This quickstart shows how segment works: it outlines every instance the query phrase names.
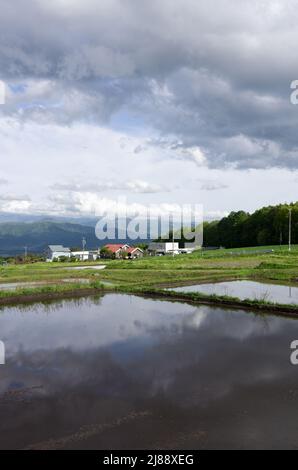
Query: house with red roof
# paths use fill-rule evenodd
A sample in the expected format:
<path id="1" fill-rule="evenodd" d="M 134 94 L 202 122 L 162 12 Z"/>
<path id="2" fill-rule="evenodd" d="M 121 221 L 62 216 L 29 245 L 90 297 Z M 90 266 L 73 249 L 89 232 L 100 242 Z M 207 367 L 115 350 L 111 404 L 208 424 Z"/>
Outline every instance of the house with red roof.
<path id="1" fill-rule="evenodd" d="M 138 247 L 132 247 L 127 244 L 108 244 L 104 246 L 104 250 L 106 251 L 107 255 L 107 257 L 114 257 L 118 259 L 121 258 L 126 257 L 132 259 L 141 258 L 144 254 L 143 250 L 142 250 Z"/>
<path id="2" fill-rule="evenodd" d="M 128 254 L 128 256 L 129 258 L 134 259 L 143 257 L 144 253 L 142 249 L 138 247 L 130 247 L 126 250 Z"/>

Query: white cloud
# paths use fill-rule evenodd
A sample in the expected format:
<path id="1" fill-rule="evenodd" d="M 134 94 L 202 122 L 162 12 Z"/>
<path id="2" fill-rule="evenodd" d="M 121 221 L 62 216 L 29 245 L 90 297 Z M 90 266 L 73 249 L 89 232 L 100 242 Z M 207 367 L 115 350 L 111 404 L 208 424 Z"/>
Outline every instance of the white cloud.
<path id="1" fill-rule="evenodd" d="M 98 192 L 111 191 L 126 191 L 134 193 L 147 194 L 166 192 L 170 191 L 166 187 L 140 180 L 130 180 L 126 181 L 104 181 L 93 183 L 84 183 L 86 184 L 78 183 L 56 183 L 50 187 L 52 188 L 50 189 L 57 190 L 77 192 L 88 192 L 92 191 L 96 193 Z"/>
<path id="2" fill-rule="evenodd" d="M 296 198 L 291 176 L 298 169 L 298 149 L 297 140 L 298 110 L 289 103 L 290 84 L 297 76 L 295 44 L 298 38 L 296 20 L 296 3 L 291 0 L 268 2 L 252 2 L 248 0 L 174 0 L 142 2 L 115 0 L 55 0 L 48 2 L 37 0 L 15 0 L 13 9 L 9 0 L 1 0 L 1 20 L 0 69 L 7 86 L 6 104 L 0 106 L 0 139 L 1 175 L 9 180 L 9 189 L 21 202 L 7 201 L 6 206 L 32 211 L 86 211 L 99 191 L 110 202 L 119 190 L 129 197 L 131 203 L 144 205 L 148 202 L 204 202 L 210 212 L 216 213 L 242 205 L 251 208 L 276 201 Z M 262 190 L 251 191 L 252 182 L 258 180 Z M 283 178 L 276 195 L 276 174 Z M 219 182 L 224 180 L 230 191 L 215 191 L 224 188 Z M 23 194 L 29 194 L 31 202 L 22 198 Z"/>
<path id="3" fill-rule="evenodd" d="M 171 202 L 166 202 L 158 204 L 133 202 L 129 202 L 124 196 L 115 199 L 100 196 L 96 193 L 88 192 L 69 192 L 51 196 L 50 200 L 54 203 L 56 208 L 58 207 L 65 213 L 76 213 L 82 215 L 92 215 L 100 217 L 105 214 L 109 216 L 117 215 L 118 216 L 132 216 L 137 215 L 146 218 L 149 210 L 151 216 L 156 217 L 160 216 L 167 217 L 172 215 L 176 218 L 180 218 L 183 208 L 183 204 Z M 202 209 L 200 205 L 192 207 L 194 212 L 198 217 L 202 217 Z"/>
<path id="4" fill-rule="evenodd" d="M 31 199 L 30 197 L 26 195 L 8 194 L 0 194 L 0 201 L 17 202 L 27 202 L 31 201 Z"/>
<path id="5" fill-rule="evenodd" d="M 208 191 L 214 191 L 222 189 L 227 189 L 228 187 L 228 185 L 222 182 L 213 180 L 205 180 L 207 181 L 202 181 L 200 188 L 203 190 Z"/>

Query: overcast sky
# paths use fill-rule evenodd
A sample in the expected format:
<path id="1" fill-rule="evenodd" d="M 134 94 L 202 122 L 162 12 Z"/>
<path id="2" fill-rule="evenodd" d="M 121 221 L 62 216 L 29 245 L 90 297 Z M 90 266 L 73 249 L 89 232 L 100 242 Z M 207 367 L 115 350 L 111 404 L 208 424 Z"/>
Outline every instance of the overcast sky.
<path id="1" fill-rule="evenodd" d="M 290 103 L 290 83 L 298 77 L 297 45 L 298 41 L 298 10 L 296 1 L 286 0 L 100 0 L 0 0 L 0 78 L 6 85 L 6 103 L 0 106 L 0 211 L 78 215 L 90 214 L 112 207 L 119 196 L 126 196 L 129 204 L 195 203 L 204 205 L 206 217 L 219 217 L 232 210 L 253 210 L 264 205 L 297 200 L 298 164 L 298 107 Z"/>

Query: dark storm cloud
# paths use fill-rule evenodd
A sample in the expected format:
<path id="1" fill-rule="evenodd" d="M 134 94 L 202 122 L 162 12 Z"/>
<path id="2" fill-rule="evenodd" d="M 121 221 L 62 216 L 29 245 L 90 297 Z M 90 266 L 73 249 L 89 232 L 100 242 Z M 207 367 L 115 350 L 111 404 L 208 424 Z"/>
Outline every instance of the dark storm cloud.
<path id="1" fill-rule="evenodd" d="M 1 0 L 0 65 L 1 78 L 10 84 L 7 104 L 1 111 L 21 120 L 28 119 L 42 123 L 52 121 L 63 125 L 82 120 L 90 120 L 107 124 L 119 110 L 134 114 L 142 125 L 154 130 L 158 137 L 154 143 L 169 141 L 168 150 L 174 154 L 178 147 L 179 157 L 189 159 L 193 148 L 199 147 L 210 167 L 217 168 L 228 166 L 240 168 L 298 167 L 297 131 L 298 127 L 298 108 L 290 104 L 290 84 L 298 75 L 295 46 L 298 34 L 296 29 L 297 9 L 294 1 L 253 2 L 246 0 L 170 1 L 104 0 L 100 1 L 56 0 L 46 3 L 38 0 Z"/>

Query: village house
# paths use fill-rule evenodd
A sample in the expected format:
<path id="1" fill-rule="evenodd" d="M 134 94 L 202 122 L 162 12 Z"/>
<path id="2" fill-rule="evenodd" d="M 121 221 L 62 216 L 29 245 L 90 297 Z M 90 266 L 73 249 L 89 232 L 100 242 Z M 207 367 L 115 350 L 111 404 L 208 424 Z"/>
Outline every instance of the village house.
<path id="1" fill-rule="evenodd" d="M 177 242 L 151 242 L 148 248 L 148 251 L 150 255 L 160 255 L 173 254 L 173 250 L 175 254 L 179 254 L 179 243 Z"/>
<path id="2" fill-rule="evenodd" d="M 89 255 L 88 260 L 91 261 L 95 261 L 99 259 L 100 259 L 100 253 L 99 249 L 97 250 L 91 250 L 89 251 Z"/>
<path id="3" fill-rule="evenodd" d="M 61 258 L 71 258 L 71 250 L 68 248 L 61 245 L 49 245 L 46 251 L 46 261 L 49 262 L 53 262 L 54 260 L 58 260 Z"/>
<path id="4" fill-rule="evenodd" d="M 122 257 L 122 253 L 128 249 L 129 247 L 129 245 L 125 244 L 108 244 L 104 246 L 104 249 L 111 253 L 116 259 L 118 259 Z"/>
<path id="5" fill-rule="evenodd" d="M 49 245 L 46 251 L 46 262 L 53 262 L 54 260 L 58 260 L 62 258 L 68 258 L 73 260 L 82 261 L 95 261 L 100 258 L 99 250 L 95 250 L 89 251 L 90 250 L 78 251 L 72 251 L 68 248 L 61 245 Z"/>
<path id="6" fill-rule="evenodd" d="M 138 247 L 129 247 L 128 251 L 127 249 L 128 257 L 132 259 L 135 259 L 143 257 L 144 253 L 143 250 Z"/>
<path id="7" fill-rule="evenodd" d="M 86 251 L 73 251 L 71 254 L 71 256 L 75 258 L 76 260 L 81 261 L 88 261 L 89 259 L 89 251 L 84 250 Z"/>
<path id="8" fill-rule="evenodd" d="M 142 250 L 138 247 L 131 247 L 127 244 L 108 244 L 104 246 L 104 249 L 108 250 L 116 259 L 122 258 L 124 254 L 127 254 L 127 257 L 133 259 L 139 258 L 143 256 L 144 254 L 143 250 Z"/>
<path id="9" fill-rule="evenodd" d="M 51 262 L 67 258 L 70 260 L 83 261 L 95 261 L 101 257 L 100 250 L 90 250 L 73 251 L 69 248 L 61 245 L 49 245 L 46 251 L 46 261 Z M 142 249 L 138 247 L 132 247 L 127 244 L 108 244 L 104 247 L 108 252 L 107 258 L 110 254 L 111 256 L 117 259 L 122 259 L 125 253 L 128 257 L 126 258 L 135 259 L 143 257 L 144 253 Z"/>

